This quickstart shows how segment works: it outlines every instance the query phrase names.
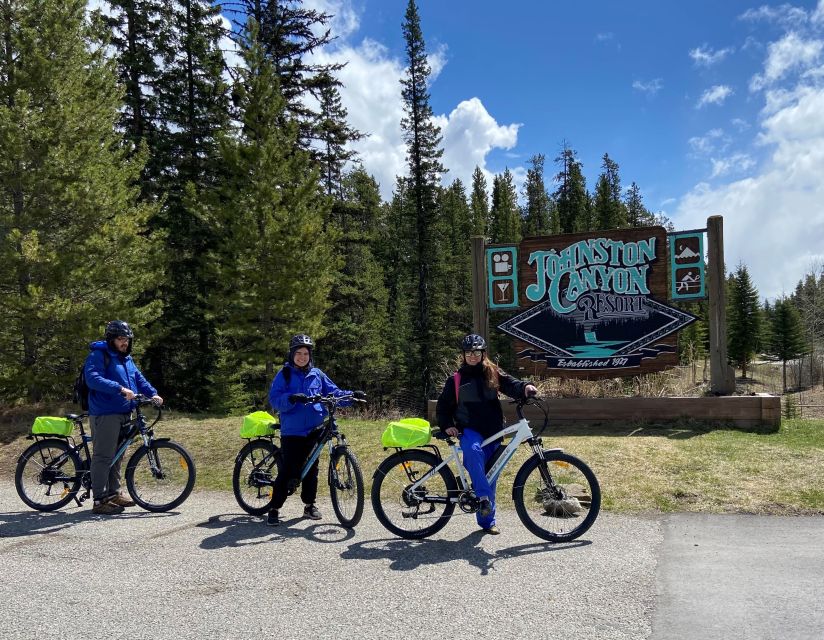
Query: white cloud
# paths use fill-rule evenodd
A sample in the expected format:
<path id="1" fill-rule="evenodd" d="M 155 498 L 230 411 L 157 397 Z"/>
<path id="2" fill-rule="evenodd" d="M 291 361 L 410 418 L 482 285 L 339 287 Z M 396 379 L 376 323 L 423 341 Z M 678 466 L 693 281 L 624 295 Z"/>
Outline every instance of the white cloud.
<path id="1" fill-rule="evenodd" d="M 728 97 L 734 93 L 732 89 L 725 85 L 716 85 L 703 92 L 695 108 L 701 108 L 709 104 L 721 105 Z"/>
<path id="2" fill-rule="evenodd" d="M 661 78 L 657 78 L 647 81 L 635 80 L 632 84 L 632 88 L 637 91 L 653 96 L 664 86 Z"/>
<path id="3" fill-rule="evenodd" d="M 755 74 L 750 83 L 750 91 L 756 91 L 771 86 L 794 70 L 803 70 L 813 65 L 819 60 L 824 49 L 824 41 L 818 40 L 805 40 L 794 32 L 790 32 L 780 40 L 769 45 L 767 57 L 763 74 Z"/>
<path id="4" fill-rule="evenodd" d="M 688 143 L 696 155 L 708 155 L 714 153 L 723 153 L 729 145 L 730 141 L 729 137 L 725 135 L 724 131 L 718 127 L 709 131 L 703 136 L 690 137 Z"/>
<path id="5" fill-rule="evenodd" d="M 395 186 L 396 176 L 407 174 L 406 146 L 402 139 L 400 122 L 404 115 L 400 81 L 405 71 L 404 62 L 391 56 L 385 46 L 372 40 L 365 39 L 358 46 L 344 45 L 331 52 L 317 52 L 312 60 L 319 63 L 348 62 L 338 75 L 343 85 L 340 90 L 341 99 L 348 112 L 350 126 L 370 135 L 353 144 L 366 171 L 375 177 L 379 183 L 382 197 L 388 201 Z M 493 149 L 512 149 L 516 144 L 519 124 L 499 125 L 487 111 L 479 98 L 473 97 L 462 101 L 447 115 L 437 115 L 434 122 L 441 127 L 444 166 L 449 170 L 442 180 L 448 184 L 458 177 L 467 185 L 471 184 L 471 175 L 476 165 L 485 170 L 487 154 Z M 431 83 L 446 64 L 446 47 L 441 47 L 427 57 L 432 70 Z M 488 179 L 491 185 L 491 174 L 486 171 Z"/>
<path id="6" fill-rule="evenodd" d="M 349 0 L 304 0 L 303 4 L 306 10 L 315 10 L 333 16 L 328 25 L 331 30 L 331 35 L 334 37 L 347 38 L 359 29 L 360 23 L 360 18 Z"/>
<path id="7" fill-rule="evenodd" d="M 819 0 L 817 7 L 811 16 L 811 22 L 816 25 L 820 26 L 824 26 L 824 0 Z"/>
<path id="8" fill-rule="evenodd" d="M 731 120 L 731 124 L 740 132 L 744 132 L 750 128 L 750 124 L 744 120 L 740 118 L 735 118 Z"/>
<path id="9" fill-rule="evenodd" d="M 712 187 L 704 183 L 697 185 L 681 199 L 673 217 L 678 228 L 701 228 L 709 215 L 720 214 L 724 216 L 725 262 L 731 266 L 741 261 L 747 264 L 761 295 L 773 298 L 793 289 L 809 268 L 811 261 L 822 254 L 821 241 L 824 235 L 824 182 L 821 169 L 824 165 L 824 88 L 812 86 L 798 86 L 767 91 L 758 141 L 771 152 L 756 173 L 748 177 Z"/>
<path id="10" fill-rule="evenodd" d="M 755 166 L 755 161 L 748 154 L 740 153 L 736 153 L 728 157 L 719 159 L 711 158 L 712 168 L 711 178 L 715 178 L 735 173 L 744 173 Z"/>
<path id="11" fill-rule="evenodd" d="M 778 24 L 782 26 L 791 28 L 800 26 L 806 23 L 808 17 L 805 10 L 785 3 L 779 6 L 770 6 L 764 5 L 756 9 L 749 9 L 739 16 L 740 20 L 753 22 L 762 21 Z"/>
<path id="12" fill-rule="evenodd" d="M 718 63 L 724 59 L 725 57 L 733 52 L 733 48 L 726 48 L 714 51 L 706 45 L 694 49 L 689 52 L 689 55 L 697 66 L 704 66 L 708 67 Z"/>

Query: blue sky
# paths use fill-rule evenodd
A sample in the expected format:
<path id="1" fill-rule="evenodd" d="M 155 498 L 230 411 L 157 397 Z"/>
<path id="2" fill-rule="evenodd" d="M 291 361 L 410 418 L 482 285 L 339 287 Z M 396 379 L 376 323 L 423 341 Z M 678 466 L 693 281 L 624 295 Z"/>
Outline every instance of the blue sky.
<path id="1" fill-rule="evenodd" d="M 741 261 L 749 267 L 761 295 L 773 298 L 790 292 L 803 275 L 824 266 L 824 0 L 772 5 L 741 1 L 672 3 L 658 1 L 562 3 L 545 1 L 419 0 L 423 31 L 432 65 L 431 104 L 443 131 L 447 182 L 459 177 L 467 183 L 476 164 L 490 176 L 509 167 L 521 181 L 529 158 L 536 153 L 546 154 L 546 179 L 550 190 L 555 158 L 563 140 L 579 153 L 591 191 L 599 173 L 604 152 L 619 164 L 624 188 L 637 181 L 647 206 L 670 217 L 679 230 L 704 227 L 708 215 L 724 214 L 726 261 L 731 269 Z M 308 0 L 304 3 L 335 13 L 336 45 L 316 55 L 319 61 L 344 61 L 342 97 L 353 124 L 371 136 L 357 145 L 365 168 L 379 180 L 385 199 L 391 196 L 394 176 L 405 171 L 405 150 L 400 138 L 400 80 L 405 63 L 401 26 L 406 5 L 405 0 Z"/>

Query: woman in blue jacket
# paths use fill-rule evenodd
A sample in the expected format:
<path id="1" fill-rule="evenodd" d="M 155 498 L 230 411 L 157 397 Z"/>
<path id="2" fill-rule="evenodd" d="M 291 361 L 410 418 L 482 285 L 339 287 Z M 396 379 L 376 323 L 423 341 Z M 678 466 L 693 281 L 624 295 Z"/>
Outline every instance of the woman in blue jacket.
<path id="1" fill-rule="evenodd" d="M 271 526 L 279 525 L 279 511 L 286 499 L 290 483 L 299 480 L 302 468 L 317 441 L 318 431 L 327 415 L 326 409 L 320 403 L 308 404 L 296 402 L 294 396 L 299 393 L 308 396 L 333 394 L 337 396 L 352 393 L 340 389 L 319 369 L 314 366 L 312 358 L 313 340 L 306 334 L 297 334 L 290 340 L 288 360 L 274 378 L 269 395 L 270 404 L 279 414 L 281 429 L 281 467 L 274 484 L 271 508 L 266 523 Z M 317 520 L 322 517 L 315 503 L 318 483 L 318 461 L 317 459 L 303 480 L 301 487 L 301 499 L 305 505 L 304 517 Z"/>

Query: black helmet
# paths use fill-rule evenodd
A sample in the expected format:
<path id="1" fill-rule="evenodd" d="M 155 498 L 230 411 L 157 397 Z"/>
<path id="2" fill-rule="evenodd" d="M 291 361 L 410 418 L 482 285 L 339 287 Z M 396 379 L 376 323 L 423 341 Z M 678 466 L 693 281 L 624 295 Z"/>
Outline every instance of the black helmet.
<path id="1" fill-rule="evenodd" d="M 487 350 L 487 344 L 483 337 L 477 334 L 469 334 L 462 339 L 461 348 L 463 351 L 478 350 Z"/>
<path id="2" fill-rule="evenodd" d="M 132 329 L 127 322 L 120 320 L 114 320 L 107 323 L 104 335 L 104 338 L 109 346 L 113 348 L 114 347 L 113 342 L 115 338 L 122 337 L 129 338 L 128 347 L 126 353 L 130 355 L 134 336 Z"/>
<path id="3" fill-rule="evenodd" d="M 311 337 L 305 334 L 297 334 L 291 338 L 290 342 L 289 347 L 290 352 L 302 347 L 306 347 L 311 350 L 314 346 L 313 339 L 312 341 Z"/>

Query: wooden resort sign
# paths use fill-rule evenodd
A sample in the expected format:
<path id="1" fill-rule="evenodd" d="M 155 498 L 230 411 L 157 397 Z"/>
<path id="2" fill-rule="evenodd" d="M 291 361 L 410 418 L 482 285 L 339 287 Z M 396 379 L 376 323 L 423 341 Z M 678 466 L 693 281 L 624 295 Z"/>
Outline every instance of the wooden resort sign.
<path id="1" fill-rule="evenodd" d="M 668 233 L 661 227 L 640 228 L 529 238 L 517 246 L 491 246 L 486 249 L 488 278 L 489 305 L 491 309 L 518 309 L 517 313 L 499 325 L 498 329 L 514 337 L 517 359 L 534 362 L 540 374 L 568 377 L 614 377 L 662 370 L 677 364 L 677 332 L 695 320 L 693 315 L 665 303 L 672 289 L 668 255 Z"/>

